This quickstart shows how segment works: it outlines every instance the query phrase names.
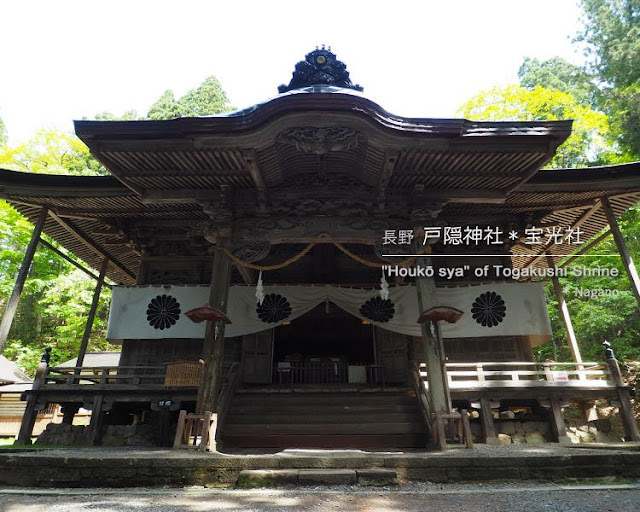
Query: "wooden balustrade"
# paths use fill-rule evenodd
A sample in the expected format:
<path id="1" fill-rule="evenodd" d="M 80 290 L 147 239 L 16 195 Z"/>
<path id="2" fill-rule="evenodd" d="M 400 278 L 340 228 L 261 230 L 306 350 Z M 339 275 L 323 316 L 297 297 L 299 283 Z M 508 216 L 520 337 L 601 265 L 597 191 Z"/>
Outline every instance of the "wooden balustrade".
<path id="1" fill-rule="evenodd" d="M 423 384 L 418 365 L 413 365 L 411 369 L 411 375 L 410 379 L 419 401 L 429 436 L 432 432 L 431 419 L 432 414 L 430 402 L 428 393 L 426 392 L 426 388 Z"/>
<path id="2" fill-rule="evenodd" d="M 583 387 L 610 387 L 615 386 L 610 378 L 609 371 L 606 365 L 598 363 L 564 363 L 546 362 L 542 363 L 532 362 L 474 362 L 472 363 L 447 363 L 446 367 L 448 380 L 450 389 L 517 387 Z M 425 364 L 420 364 L 420 376 L 426 381 Z"/>
<path id="3" fill-rule="evenodd" d="M 43 381 L 43 386 L 52 385 L 99 385 L 106 386 L 129 385 L 153 385 L 164 386 L 165 366 L 136 367 L 132 366 L 116 366 L 106 367 L 101 367 L 49 367 Z"/>

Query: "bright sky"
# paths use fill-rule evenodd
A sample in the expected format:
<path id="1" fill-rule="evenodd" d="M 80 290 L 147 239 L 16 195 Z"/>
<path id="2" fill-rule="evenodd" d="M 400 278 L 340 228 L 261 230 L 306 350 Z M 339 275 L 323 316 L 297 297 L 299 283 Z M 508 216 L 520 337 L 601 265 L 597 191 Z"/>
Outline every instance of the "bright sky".
<path id="1" fill-rule="evenodd" d="M 524 0 L 356 1 L 352 0 L 311 2 L 282 0 L 277 1 L 115 0 L 106 1 L 68 0 L 1 0 L 0 5 L 0 112 L 12 144 L 28 138 L 43 126 L 72 130 L 72 120 L 106 111 L 119 115 L 133 108 L 143 115 L 165 90 L 172 89 L 177 97 L 200 84 L 208 75 L 216 75 L 236 108 L 243 108 L 277 95 L 277 85 L 289 82 L 295 64 L 318 45 L 326 43 L 348 67 L 352 81 L 365 87 L 364 94 L 392 113 L 412 117 L 454 117 L 457 108 L 479 90 L 517 82 L 517 71 L 525 56 L 545 59 L 558 55 L 579 65 L 583 60 L 570 41 L 578 29 L 580 12 L 575 0 Z"/>

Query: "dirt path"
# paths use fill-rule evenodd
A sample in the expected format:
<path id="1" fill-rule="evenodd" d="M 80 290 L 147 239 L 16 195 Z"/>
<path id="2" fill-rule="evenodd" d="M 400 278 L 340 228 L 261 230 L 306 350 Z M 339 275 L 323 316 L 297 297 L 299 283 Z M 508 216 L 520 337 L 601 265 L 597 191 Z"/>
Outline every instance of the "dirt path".
<path id="1" fill-rule="evenodd" d="M 613 486 L 500 485 L 456 485 L 411 484 L 394 489 L 382 489 L 343 487 L 327 488 L 302 488 L 278 490 L 253 490 L 249 491 L 186 489 L 155 489 L 103 490 L 99 489 L 45 490 L 0 490 L 0 512 L 167 512 L 184 511 L 303 512 L 324 512 L 334 510 L 348 512 L 466 512 L 490 511 L 529 512 L 548 511 L 577 512 L 636 512 L 640 501 L 640 484 Z"/>

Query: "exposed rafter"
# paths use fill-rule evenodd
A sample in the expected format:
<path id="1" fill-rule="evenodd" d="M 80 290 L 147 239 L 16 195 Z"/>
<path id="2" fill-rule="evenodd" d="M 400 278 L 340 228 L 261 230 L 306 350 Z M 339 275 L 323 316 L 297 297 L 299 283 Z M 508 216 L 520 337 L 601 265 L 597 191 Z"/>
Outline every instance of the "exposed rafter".
<path id="1" fill-rule="evenodd" d="M 525 268 L 532 266 L 542 259 L 546 258 L 548 256 L 554 256 L 550 249 L 554 244 L 550 241 L 544 245 L 541 253 L 536 256 L 526 263 L 521 266 Z M 578 228 L 590 219 L 601 207 L 601 201 L 597 200 L 593 206 L 575 222 L 573 223 L 572 228 Z"/>
<path id="2" fill-rule="evenodd" d="M 135 275 L 113 259 L 112 257 L 104 252 L 84 236 L 76 229 L 54 212 L 50 211 L 49 216 L 59 224 L 63 228 L 79 240 L 80 242 L 102 258 L 108 258 L 110 261 L 110 265 L 116 267 L 119 271 L 128 276 L 135 281 Z"/>
<path id="3" fill-rule="evenodd" d="M 243 154 L 243 158 L 252 180 L 257 190 L 258 212 L 260 214 L 266 214 L 267 208 L 267 189 L 261 172 L 259 168 L 255 151 L 245 151 Z"/>

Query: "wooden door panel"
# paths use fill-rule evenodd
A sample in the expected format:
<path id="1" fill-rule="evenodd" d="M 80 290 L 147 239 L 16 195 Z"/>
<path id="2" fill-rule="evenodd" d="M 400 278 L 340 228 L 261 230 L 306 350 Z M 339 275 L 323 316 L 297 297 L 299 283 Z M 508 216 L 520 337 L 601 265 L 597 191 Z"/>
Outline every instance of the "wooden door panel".
<path id="1" fill-rule="evenodd" d="M 385 381 L 391 383 L 406 383 L 408 374 L 408 360 L 407 337 L 404 335 L 376 327 L 375 331 L 376 339 L 376 344 L 377 364 L 383 365 L 384 371 Z"/>
<path id="2" fill-rule="evenodd" d="M 243 380 L 245 383 L 264 384 L 269 384 L 271 381 L 271 374 L 273 350 L 273 330 L 267 330 L 259 333 L 243 336 L 242 345 Z"/>

